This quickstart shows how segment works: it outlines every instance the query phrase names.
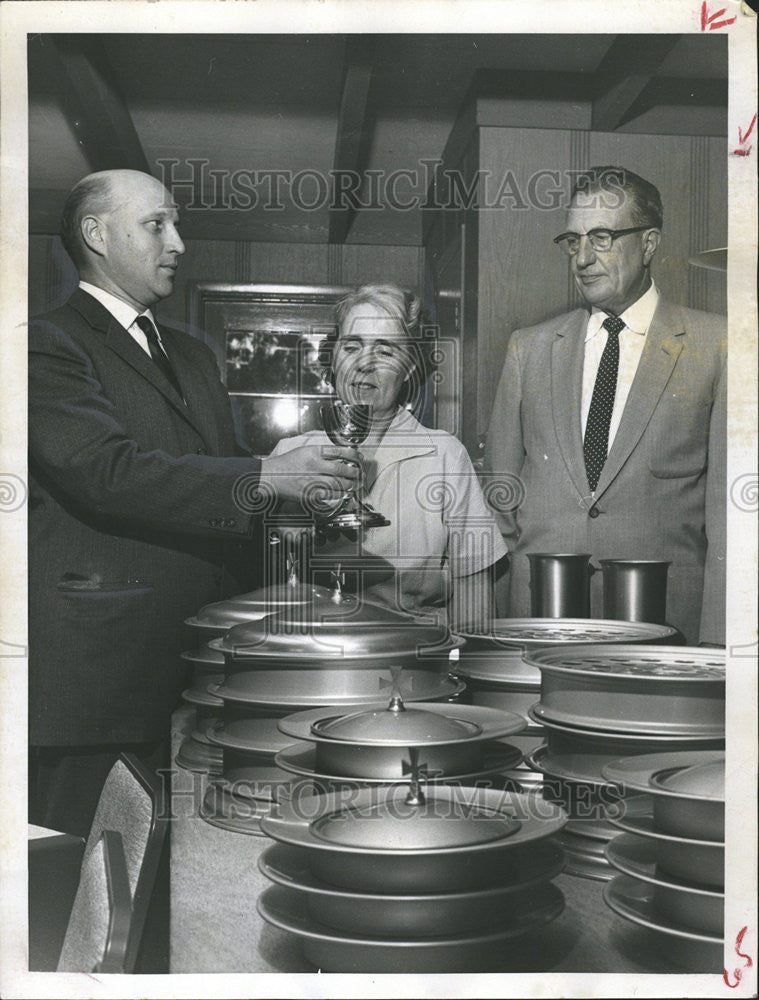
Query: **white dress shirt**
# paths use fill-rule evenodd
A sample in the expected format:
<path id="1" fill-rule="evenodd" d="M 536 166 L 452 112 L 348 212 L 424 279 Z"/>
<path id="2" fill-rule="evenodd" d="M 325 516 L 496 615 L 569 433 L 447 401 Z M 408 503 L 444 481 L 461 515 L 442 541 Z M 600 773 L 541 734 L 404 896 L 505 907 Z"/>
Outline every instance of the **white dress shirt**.
<path id="1" fill-rule="evenodd" d="M 616 390 L 609 431 L 608 445 L 609 451 L 619 426 L 622 415 L 640 360 L 649 328 L 658 303 L 659 293 L 653 281 L 648 290 L 618 317 L 626 324 L 619 336 L 619 361 Z M 593 309 L 589 318 L 585 339 L 581 411 L 581 431 L 584 438 L 591 400 L 602 353 L 608 338 L 608 331 L 602 326 L 608 314 L 601 310 Z"/>
<path id="2" fill-rule="evenodd" d="M 147 309 L 140 313 L 123 300 L 104 290 L 85 281 L 79 281 L 79 288 L 96 298 L 111 314 L 121 326 L 127 330 L 138 345 L 151 357 L 146 335 L 135 322 L 138 316 L 147 316 L 156 331 L 159 343 L 163 346 L 155 321 L 150 309 Z"/>

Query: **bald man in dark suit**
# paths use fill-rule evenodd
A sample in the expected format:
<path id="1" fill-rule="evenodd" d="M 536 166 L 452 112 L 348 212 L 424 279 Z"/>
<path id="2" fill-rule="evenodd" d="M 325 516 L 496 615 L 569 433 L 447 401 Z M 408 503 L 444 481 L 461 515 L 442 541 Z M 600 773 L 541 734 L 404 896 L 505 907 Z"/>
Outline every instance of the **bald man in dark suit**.
<path id="1" fill-rule="evenodd" d="M 84 178 L 70 193 L 62 219 L 62 239 L 80 272 L 81 286 L 63 307 L 29 323 L 29 444 L 30 458 L 29 573 L 30 670 L 29 675 L 30 809 L 32 822 L 81 835 L 87 833 L 103 780 L 120 750 L 132 750 L 153 766 L 165 764 L 171 714 L 185 682 L 179 654 L 187 642 L 182 621 L 202 605 L 241 589 L 229 566 L 256 560 L 249 500 L 261 489 L 295 501 L 315 479 L 323 479 L 332 493 L 340 493 L 356 479 L 349 449 L 302 448 L 278 458 L 259 460 L 245 454 L 236 442 L 229 400 L 211 352 L 197 339 L 156 323 L 150 308 L 170 293 L 183 247 L 172 197 L 154 177 L 135 171 L 107 171 Z"/>

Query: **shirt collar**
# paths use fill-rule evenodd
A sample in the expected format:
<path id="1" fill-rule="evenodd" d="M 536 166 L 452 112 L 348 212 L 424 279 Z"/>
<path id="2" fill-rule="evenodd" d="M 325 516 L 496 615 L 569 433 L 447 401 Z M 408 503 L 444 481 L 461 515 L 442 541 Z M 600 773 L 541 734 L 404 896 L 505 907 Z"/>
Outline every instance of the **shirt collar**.
<path id="1" fill-rule="evenodd" d="M 407 408 L 401 407 L 395 415 L 374 455 L 378 470 L 406 459 L 436 452 L 436 446 L 427 428 L 422 425 Z"/>
<path id="2" fill-rule="evenodd" d="M 155 321 L 150 309 L 139 312 L 127 303 L 101 288 L 84 281 L 79 281 L 79 288 L 88 293 L 103 305 L 119 324 L 128 331 L 138 316 L 144 315 L 148 317 L 155 327 Z"/>
<path id="3" fill-rule="evenodd" d="M 645 293 L 622 313 L 619 317 L 630 331 L 641 336 L 646 336 L 658 303 L 659 295 L 658 289 L 653 281 Z M 591 313 L 588 323 L 585 339 L 586 343 L 599 333 L 608 314 L 602 310 L 594 308 Z"/>

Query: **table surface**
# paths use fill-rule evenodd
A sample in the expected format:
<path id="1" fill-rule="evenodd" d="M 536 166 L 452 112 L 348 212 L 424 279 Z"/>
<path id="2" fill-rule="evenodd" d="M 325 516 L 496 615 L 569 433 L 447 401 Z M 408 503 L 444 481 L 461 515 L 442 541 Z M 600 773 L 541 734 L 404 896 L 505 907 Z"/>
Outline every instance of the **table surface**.
<path id="1" fill-rule="evenodd" d="M 255 901 L 272 883 L 258 870 L 258 858 L 274 841 L 267 837 L 242 834 L 216 828 L 199 817 L 198 810 L 209 779 L 204 775 L 177 768 L 173 776 L 173 814 L 171 840 L 171 973 L 217 973 L 316 972 L 316 968 L 303 957 L 297 937 L 266 923 L 258 914 Z M 552 881 L 564 894 L 566 905 L 562 915 L 540 929 L 537 940 L 527 939 L 503 971 L 518 972 L 629 973 L 670 973 L 722 971 L 711 967 L 697 968 L 699 949 L 680 947 L 677 939 L 622 920 L 606 906 L 602 898 L 603 882 L 562 873 Z M 191 727 L 193 711 L 184 707 L 174 714 L 174 750 Z"/>

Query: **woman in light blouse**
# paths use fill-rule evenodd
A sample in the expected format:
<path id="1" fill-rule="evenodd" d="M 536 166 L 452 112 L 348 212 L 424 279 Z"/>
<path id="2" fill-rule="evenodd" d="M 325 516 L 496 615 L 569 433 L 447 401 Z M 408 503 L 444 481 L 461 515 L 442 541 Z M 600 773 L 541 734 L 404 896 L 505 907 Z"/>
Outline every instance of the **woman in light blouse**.
<path id="1" fill-rule="evenodd" d="M 462 444 L 448 432 L 423 427 L 410 411 L 426 379 L 425 342 L 419 335 L 420 302 L 413 294 L 393 285 L 365 285 L 345 296 L 336 307 L 337 328 L 321 345 L 320 360 L 337 396 L 347 403 L 364 403 L 372 406 L 372 428 L 359 450 L 363 472 L 363 498 L 391 522 L 389 526 L 366 529 L 359 539 L 345 533 L 329 538 L 316 554 L 315 563 L 322 567 L 328 559 L 359 568 L 361 590 L 368 599 L 419 616 L 431 615 L 455 626 L 482 624 L 491 616 L 491 568 L 506 551 L 502 538 L 483 496 L 470 460 Z M 277 455 L 321 436 L 329 443 L 322 430 L 281 440 L 272 453 Z"/>

